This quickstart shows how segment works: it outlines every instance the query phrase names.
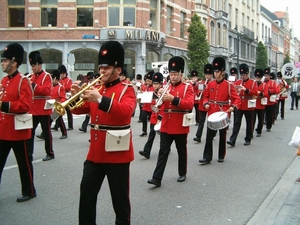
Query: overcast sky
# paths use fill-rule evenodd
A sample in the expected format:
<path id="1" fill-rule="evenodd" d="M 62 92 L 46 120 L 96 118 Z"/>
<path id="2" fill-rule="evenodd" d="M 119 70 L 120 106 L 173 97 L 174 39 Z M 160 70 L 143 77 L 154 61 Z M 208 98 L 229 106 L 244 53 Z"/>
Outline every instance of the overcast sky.
<path id="1" fill-rule="evenodd" d="M 300 38 L 300 6 L 299 8 L 300 1 L 298 0 L 260 0 L 262 6 L 263 6 L 272 12 L 279 11 L 286 11 L 287 6 L 288 8 L 289 15 L 290 21 L 290 28 L 293 28 L 295 36 Z"/>

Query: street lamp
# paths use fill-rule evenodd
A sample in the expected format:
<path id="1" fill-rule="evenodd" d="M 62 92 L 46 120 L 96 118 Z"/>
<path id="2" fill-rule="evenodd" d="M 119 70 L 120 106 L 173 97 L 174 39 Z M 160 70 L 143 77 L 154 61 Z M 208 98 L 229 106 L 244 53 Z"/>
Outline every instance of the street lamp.
<path id="1" fill-rule="evenodd" d="M 277 52 L 276 50 L 276 63 L 275 61 L 276 69 L 276 73 L 278 70 L 278 59 L 277 55 L 280 54 L 284 54 L 281 52 Z"/>

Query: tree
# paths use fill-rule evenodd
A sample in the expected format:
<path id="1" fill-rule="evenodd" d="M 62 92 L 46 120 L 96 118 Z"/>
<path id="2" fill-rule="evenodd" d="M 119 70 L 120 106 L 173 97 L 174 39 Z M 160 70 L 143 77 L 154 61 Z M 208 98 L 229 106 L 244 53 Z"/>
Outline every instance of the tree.
<path id="1" fill-rule="evenodd" d="M 287 63 L 288 63 L 292 62 L 290 61 L 290 57 L 288 53 L 285 55 L 285 56 L 284 60 L 283 65 Z"/>
<path id="2" fill-rule="evenodd" d="M 189 71 L 193 70 L 197 70 L 201 78 L 204 78 L 204 65 L 208 63 L 209 52 L 210 48 L 209 44 L 207 40 L 207 31 L 205 27 L 201 22 L 200 17 L 196 14 L 194 14 L 191 19 L 191 24 L 188 29 L 189 37 L 189 41 L 187 46 L 188 54 L 187 52 L 188 60 L 188 69 Z"/>
<path id="3" fill-rule="evenodd" d="M 256 49 L 256 69 L 263 69 L 267 67 L 268 67 L 268 56 L 267 49 L 261 41 L 258 44 L 258 45 Z"/>

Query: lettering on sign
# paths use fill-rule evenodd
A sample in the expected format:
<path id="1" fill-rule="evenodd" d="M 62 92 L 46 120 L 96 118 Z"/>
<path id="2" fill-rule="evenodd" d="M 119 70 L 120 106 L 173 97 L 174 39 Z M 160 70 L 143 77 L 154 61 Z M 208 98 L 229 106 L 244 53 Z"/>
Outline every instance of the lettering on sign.
<path id="1" fill-rule="evenodd" d="M 160 34 L 159 32 L 143 30 L 125 30 L 125 39 L 136 40 L 140 40 L 155 41 L 159 41 L 160 39 Z"/>
<path id="2" fill-rule="evenodd" d="M 110 39 L 115 38 L 116 38 L 116 31 L 114 30 L 108 30 L 108 38 L 112 38 Z"/>
<path id="3" fill-rule="evenodd" d="M 46 70 L 53 70 L 58 68 L 58 63 L 46 63 L 42 64 L 44 65 Z"/>
<path id="4" fill-rule="evenodd" d="M 74 65 L 74 69 L 79 70 L 94 70 L 95 66 L 93 63 L 77 63 Z"/>

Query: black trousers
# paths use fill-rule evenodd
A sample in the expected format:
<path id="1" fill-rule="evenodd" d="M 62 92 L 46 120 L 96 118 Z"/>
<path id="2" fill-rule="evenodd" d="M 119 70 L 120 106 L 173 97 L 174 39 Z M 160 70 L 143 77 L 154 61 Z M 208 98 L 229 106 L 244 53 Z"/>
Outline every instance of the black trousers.
<path id="1" fill-rule="evenodd" d="M 112 164 L 114 163 L 94 163 L 90 161 L 86 160 L 84 163 L 83 176 L 81 181 L 80 190 L 79 217 L 79 225 L 96 225 L 96 211 L 97 197 L 102 185 L 105 176 L 107 176 L 109 186 L 112 200 L 112 203 L 116 216 L 115 224 L 120 225 L 130 225 L 130 220 L 131 210 L 129 194 L 129 171 L 130 163 Z"/>
<path id="2" fill-rule="evenodd" d="M 295 108 L 294 107 L 294 104 L 297 110 L 298 108 L 298 101 L 299 99 L 297 95 L 297 92 L 291 92 L 290 96 L 291 96 L 292 101 L 291 102 L 291 109 Z"/>
<path id="3" fill-rule="evenodd" d="M 198 123 L 199 123 L 199 110 L 198 109 L 199 103 L 195 103 L 197 104 L 194 104 L 195 116 L 195 122 Z"/>
<path id="4" fill-rule="evenodd" d="M 201 139 L 203 131 L 204 125 L 206 119 L 207 113 L 207 111 L 202 111 L 198 110 L 199 118 L 199 124 L 197 129 L 196 136 L 200 138 Z"/>
<path id="5" fill-rule="evenodd" d="M 88 114 L 86 114 L 85 120 L 83 122 L 81 128 L 86 131 L 90 120 L 90 115 Z"/>
<path id="6" fill-rule="evenodd" d="M 246 123 L 246 136 L 244 139 L 245 141 L 249 141 L 250 142 L 253 137 L 253 124 L 254 110 L 236 110 L 234 113 L 234 121 L 232 134 L 230 138 L 230 141 L 234 143 L 235 143 L 240 130 L 243 115 L 245 115 Z"/>
<path id="7" fill-rule="evenodd" d="M 265 115 L 266 125 L 266 129 L 271 129 L 272 127 L 275 115 L 275 104 L 271 105 L 266 105 L 265 108 Z"/>
<path id="8" fill-rule="evenodd" d="M 14 141 L 0 140 L 0 184 L 3 170 L 8 156 L 11 148 L 13 149 L 18 166 L 21 183 L 22 193 L 22 195 L 27 196 L 33 196 L 36 192 L 34 185 L 33 178 L 33 168 L 29 153 L 28 152 L 28 142 L 25 140 L 18 141 Z"/>
<path id="9" fill-rule="evenodd" d="M 152 177 L 157 179 L 162 180 L 163 175 L 167 162 L 171 147 L 172 142 L 175 141 L 176 149 L 177 147 L 178 159 L 178 172 L 179 176 L 183 176 L 186 175 L 187 171 L 187 134 L 168 134 L 164 132 L 160 132 L 160 147 L 157 164 Z"/>
<path id="10" fill-rule="evenodd" d="M 148 118 L 150 118 L 150 117 L 152 113 L 153 112 L 147 112 L 149 111 L 142 110 L 141 118 L 142 124 L 142 132 L 148 133 L 147 132 Z"/>
<path id="11" fill-rule="evenodd" d="M 74 129 L 73 128 L 73 115 L 71 111 L 67 106 L 66 109 L 68 124 L 68 128 Z M 54 127 L 54 128 L 58 129 L 59 125 L 57 120 Z"/>
<path id="12" fill-rule="evenodd" d="M 284 118 L 284 114 L 285 110 L 284 112 L 285 103 L 285 99 L 281 99 L 281 101 L 280 99 L 276 105 L 276 113 L 275 118 L 276 120 L 279 113 L 280 113 L 280 116 L 283 120 Z"/>
<path id="13" fill-rule="evenodd" d="M 32 129 L 31 138 L 28 140 L 29 148 L 28 150 L 32 161 L 33 157 L 34 149 L 34 143 L 35 131 L 39 123 L 41 124 L 42 131 L 44 135 L 45 139 L 45 150 L 47 155 L 50 156 L 54 156 L 52 135 L 50 128 L 50 115 L 44 115 L 38 116 L 34 115 L 33 118 L 33 127 Z"/>
<path id="14" fill-rule="evenodd" d="M 216 135 L 217 131 L 215 130 L 213 130 L 208 127 L 207 126 L 206 141 L 203 154 L 203 159 L 205 159 L 209 161 L 211 161 L 213 157 L 213 139 Z M 218 158 L 220 159 L 224 159 L 226 154 L 226 136 L 228 127 L 219 130 L 219 145 Z"/>
<path id="15" fill-rule="evenodd" d="M 146 143 L 144 147 L 143 151 L 146 152 L 150 155 L 154 140 L 156 135 L 156 131 L 154 129 L 155 124 L 150 124 L 150 131 L 147 142 Z"/>
<path id="16" fill-rule="evenodd" d="M 261 134 L 262 133 L 263 123 L 264 123 L 265 109 L 255 109 L 254 112 L 253 123 L 253 127 L 255 127 L 256 119 L 257 116 L 258 121 L 256 129 L 257 134 Z"/>
<path id="17" fill-rule="evenodd" d="M 63 116 L 60 116 L 56 119 L 56 123 L 58 124 L 58 128 L 59 127 L 62 134 L 62 135 L 66 135 L 67 137 L 67 132 L 65 124 L 63 120 Z M 53 121 L 50 116 L 50 128 L 51 126 L 51 125 Z M 42 131 L 41 136 L 44 136 L 44 134 Z"/>

